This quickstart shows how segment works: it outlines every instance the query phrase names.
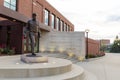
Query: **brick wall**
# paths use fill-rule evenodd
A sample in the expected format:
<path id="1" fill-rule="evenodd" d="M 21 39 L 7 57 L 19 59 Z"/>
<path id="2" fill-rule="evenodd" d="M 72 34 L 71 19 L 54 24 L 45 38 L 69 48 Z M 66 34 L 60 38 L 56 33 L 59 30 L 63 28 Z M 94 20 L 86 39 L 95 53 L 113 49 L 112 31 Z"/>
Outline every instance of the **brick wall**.
<path id="1" fill-rule="evenodd" d="M 74 30 L 74 25 L 69 21 L 62 15 L 60 14 L 62 13 L 60 13 L 46 1 L 44 0 L 33 0 L 35 2 L 32 2 L 32 0 L 20 0 L 18 2 L 18 12 L 19 12 L 30 18 L 31 18 L 32 12 L 37 13 L 37 17 L 39 21 L 43 23 L 44 21 L 44 9 L 47 9 L 52 15 L 52 13 L 55 14 L 56 17 L 58 17 L 62 20 L 69 25 L 70 25 L 70 26 L 73 32 Z M 33 12 L 32 9 L 32 4 L 33 6 Z"/>
<path id="2" fill-rule="evenodd" d="M 52 13 L 56 15 L 55 16 L 60 18 L 60 20 L 65 21 L 63 22 L 67 23 L 67 26 L 68 24 L 73 32 L 74 30 L 74 25 L 67 19 L 57 10 L 45 0 L 33 0 L 35 2 L 32 2 L 32 0 L 22 0 L 18 0 L 17 5 L 17 11 L 22 14 L 23 14 L 29 18 L 31 18 L 32 12 L 37 13 L 37 17 L 40 22 L 44 23 L 44 9 L 47 9 L 50 13 L 51 15 Z M 4 0 L 0 0 L 0 5 L 2 5 L 3 7 Z M 49 16 L 50 18 L 50 15 Z"/>
<path id="3" fill-rule="evenodd" d="M 106 45 L 110 44 L 110 40 L 106 39 L 102 39 L 101 41 L 100 39 L 100 44 L 102 45 Z"/>
<path id="4" fill-rule="evenodd" d="M 32 9 L 32 2 L 31 1 L 33 0 L 18 0 L 18 12 L 23 14 L 28 17 L 31 18 L 32 12 L 31 14 L 32 10 L 31 7 Z"/>
<path id="5" fill-rule="evenodd" d="M 99 54 L 100 52 L 100 43 L 97 41 L 92 39 L 88 39 L 88 54 Z M 87 42 L 86 41 L 86 43 L 87 43 Z"/>
<path id="6" fill-rule="evenodd" d="M 49 10 L 50 13 L 51 15 L 52 13 L 55 14 L 55 16 L 60 18 L 60 20 L 64 21 L 65 23 L 67 23 L 67 25 L 69 25 L 71 27 L 72 31 L 74 31 L 74 25 L 68 20 L 60 12 L 50 5 L 48 2 L 46 2 L 46 0 L 33 0 L 35 3 L 33 4 L 32 0 L 17 0 L 19 2 L 17 3 L 17 12 L 21 13 L 22 14 L 28 17 L 28 18 L 31 18 L 32 12 L 33 12 L 37 14 L 37 17 L 39 21 L 43 23 L 44 22 L 44 9 L 46 9 Z M 20 24 L 20 25 L 12 26 L 12 28 L 14 28 L 15 29 L 17 27 L 17 30 L 13 30 L 13 31 L 16 31 L 11 35 L 15 38 L 12 39 L 11 43 L 13 43 L 13 46 L 15 46 L 17 49 L 19 53 L 20 51 L 22 52 L 21 50 L 22 50 L 22 42 L 21 42 L 22 41 L 22 28 L 23 28 L 23 25 Z M 6 36 L 0 36 L 1 40 L 3 39 L 3 41 L 0 41 L 0 43 L 2 44 L 4 40 L 5 43 L 7 42 L 5 40 L 6 40 Z M 3 6 L 4 3 L 4 0 L 0 0 L 0 6 Z M 4 18 L 4 14 L 3 15 L 0 15 L 0 21 L 4 20 L 2 18 Z M 3 33 L 0 33 L 0 34 L 6 34 L 6 29 L 4 29 L 5 31 Z M 7 27 L 9 25 L 5 23 Z M 14 43 L 14 41 L 19 41 Z M 15 34 L 18 34 L 15 36 Z M 5 38 L 3 39 L 3 37 L 5 37 Z M 34 6 L 32 7 L 32 5 Z M 6 17 L 5 19 L 7 19 Z M 50 18 L 50 20 L 52 19 Z M 11 20 L 9 19 L 9 21 Z M 32 10 L 34 10 L 32 11 Z M 32 9 L 33 8 L 33 9 Z M 50 15 L 49 15 L 50 16 Z M 2 23 L 3 24 L 3 23 Z M 49 23 L 50 24 L 50 23 Z M 15 34 L 14 34 L 15 33 Z M 2 38 L 1 37 L 2 37 Z"/>
<path id="7" fill-rule="evenodd" d="M 31 18 L 32 12 L 32 5 L 33 3 L 33 12 L 36 13 L 37 13 L 37 17 L 39 21 L 43 23 L 44 21 L 44 9 L 47 9 L 50 13 L 51 15 L 52 13 L 56 15 L 56 17 L 58 17 L 66 23 L 71 27 L 72 31 L 74 31 L 74 25 L 68 20 L 57 10 L 48 3 L 47 1 L 43 0 L 33 0 L 35 2 L 32 3 L 32 0 L 23 0 L 19 0 L 18 3 L 18 12 L 19 12 L 30 18 Z"/>
<path id="8" fill-rule="evenodd" d="M 3 1 L 5 0 L 0 0 L 0 5 L 3 5 Z"/>

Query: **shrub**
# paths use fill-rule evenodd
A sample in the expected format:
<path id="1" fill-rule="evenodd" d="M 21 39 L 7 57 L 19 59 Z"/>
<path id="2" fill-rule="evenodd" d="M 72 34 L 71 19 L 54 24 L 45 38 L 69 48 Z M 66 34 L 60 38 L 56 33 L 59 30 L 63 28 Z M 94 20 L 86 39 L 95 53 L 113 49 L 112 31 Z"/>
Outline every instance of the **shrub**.
<path id="1" fill-rule="evenodd" d="M 15 50 L 7 48 L 4 48 L 3 52 L 4 54 L 13 55 L 15 52 Z"/>
<path id="2" fill-rule="evenodd" d="M 2 53 L 4 49 L 2 48 L 0 48 L 0 53 Z"/>
<path id="3" fill-rule="evenodd" d="M 11 55 L 12 55 L 16 52 L 13 50 L 8 50 L 10 51 L 6 54 Z"/>
<path id="4" fill-rule="evenodd" d="M 88 58 L 93 58 L 98 57 L 94 54 L 88 54 Z"/>

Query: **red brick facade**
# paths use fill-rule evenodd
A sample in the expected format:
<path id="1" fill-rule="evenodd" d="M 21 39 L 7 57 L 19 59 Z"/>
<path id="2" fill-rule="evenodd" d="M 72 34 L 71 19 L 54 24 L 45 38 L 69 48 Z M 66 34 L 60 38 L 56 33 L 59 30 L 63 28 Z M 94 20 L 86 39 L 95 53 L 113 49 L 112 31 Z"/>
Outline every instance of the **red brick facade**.
<path id="1" fill-rule="evenodd" d="M 101 41 L 100 39 L 100 44 L 103 45 L 109 45 L 110 44 L 110 40 L 106 39 L 102 39 Z"/>
<path id="2" fill-rule="evenodd" d="M 37 15 L 38 20 L 42 23 L 44 23 L 44 15 L 45 15 L 44 11 L 45 9 L 49 11 L 49 25 L 47 26 L 51 26 L 51 14 L 54 14 L 57 19 L 57 17 L 66 24 L 70 26 L 69 27 L 72 29 L 69 31 L 74 31 L 74 25 L 68 20 L 58 11 L 53 7 L 45 0 L 17 0 L 17 12 L 18 12 L 24 15 L 29 18 L 31 18 L 32 13 L 36 13 Z M 3 6 L 4 2 L 4 0 L 0 0 L 0 6 Z"/>
<path id="3" fill-rule="evenodd" d="M 3 0 L 0 0 L 0 5 L 3 5 Z"/>
<path id="4" fill-rule="evenodd" d="M 9 40 L 10 42 L 9 41 L 11 47 L 15 47 L 16 48 L 16 51 L 17 53 L 23 53 L 23 43 L 25 43 L 23 42 L 23 37 L 25 36 L 23 35 L 23 29 L 25 29 L 23 27 L 25 27 L 25 24 L 24 24 L 26 21 L 25 20 L 27 20 L 27 18 L 31 18 L 32 13 L 36 13 L 37 14 L 37 20 L 41 23 L 45 25 L 44 22 L 45 19 L 44 17 L 45 16 L 45 13 L 44 10 L 48 10 L 49 11 L 49 17 L 48 20 L 50 21 L 48 22 L 48 26 L 46 25 L 48 27 L 50 28 L 50 31 L 56 31 L 56 26 L 55 26 L 55 29 L 53 29 L 51 28 L 51 14 L 54 14 L 55 15 L 55 21 L 56 21 L 57 16 L 60 19 L 60 21 L 63 21 L 64 22 L 64 24 L 66 24 L 69 25 L 70 30 L 69 31 L 74 31 L 74 25 L 68 20 L 58 11 L 53 7 L 46 0 L 17 0 L 17 6 L 16 6 L 17 7 L 17 10 L 16 11 L 14 11 L 8 8 L 7 8 L 4 6 L 4 0 L 0 0 L 0 6 L 2 6 L 2 7 L 0 7 L 1 8 L 3 9 L 2 7 L 6 8 L 6 9 L 4 9 L 4 12 L 6 14 L 0 13 L 0 27 L 1 27 L 1 30 L 0 30 L 0 46 L 1 44 L 6 44 L 8 42 L 6 41 L 7 40 L 6 37 L 8 34 L 7 34 L 7 28 L 8 26 L 11 27 L 11 34 L 10 34 L 10 40 Z M 12 15 L 12 17 L 8 14 L 9 11 L 7 12 L 6 10 L 11 10 L 11 11 L 10 11 L 11 13 L 10 13 Z M 43 27 L 42 30 L 45 30 L 46 28 L 44 29 L 44 26 Z M 18 18 L 20 18 L 21 21 L 20 22 Z M 22 18 L 20 18 L 22 14 Z M 22 19 L 24 19 L 22 23 Z M 17 23 L 17 25 L 13 25 Z M 15 16 L 18 15 L 19 17 Z M 6 22 L 6 23 L 3 23 L 3 22 Z M 56 25 L 56 22 L 55 22 L 55 25 Z M 24 16 L 26 17 L 24 18 Z M 5 35 L 3 36 L 3 34 Z M 19 14 L 16 13 L 19 13 Z M 17 20 L 16 17 L 17 17 Z M 2 22 L 2 21 L 4 21 Z M 4 25 L 4 24 L 6 24 Z M 11 24 L 9 25 L 9 24 Z M 33 2 L 32 1 L 33 1 Z M 60 24 L 60 23 L 59 23 Z M 41 27 L 40 27 L 41 28 Z"/>
<path id="5" fill-rule="evenodd" d="M 100 53 L 100 43 L 97 41 L 89 38 L 88 41 L 88 54 L 95 54 L 96 55 Z M 87 43 L 87 42 L 86 41 L 86 43 Z"/>
<path id="6" fill-rule="evenodd" d="M 33 3 L 32 0 L 31 1 L 29 0 L 18 0 L 18 9 L 17 9 L 19 13 L 21 13 L 30 18 L 31 18 L 32 12 L 35 13 L 37 13 L 37 17 L 40 22 L 44 23 L 44 9 L 47 9 L 48 10 L 50 14 L 49 15 L 49 21 L 50 19 L 49 24 L 50 27 L 52 25 L 50 24 L 51 20 L 50 15 L 51 14 L 55 14 L 55 16 L 61 18 L 59 19 L 65 22 L 63 23 L 67 23 L 71 28 L 73 32 L 74 30 L 74 25 L 69 21 L 62 15 L 60 14 L 62 13 L 60 13 L 46 1 L 44 0 L 33 0 Z"/>

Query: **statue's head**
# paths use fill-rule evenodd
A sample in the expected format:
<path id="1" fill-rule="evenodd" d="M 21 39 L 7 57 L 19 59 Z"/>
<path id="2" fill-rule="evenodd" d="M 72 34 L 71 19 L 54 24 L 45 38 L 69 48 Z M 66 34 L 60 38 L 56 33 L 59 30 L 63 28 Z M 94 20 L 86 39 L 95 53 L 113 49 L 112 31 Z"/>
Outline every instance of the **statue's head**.
<path id="1" fill-rule="evenodd" d="M 33 13 L 32 16 L 33 20 L 36 20 L 36 15 L 37 17 L 36 13 Z"/>

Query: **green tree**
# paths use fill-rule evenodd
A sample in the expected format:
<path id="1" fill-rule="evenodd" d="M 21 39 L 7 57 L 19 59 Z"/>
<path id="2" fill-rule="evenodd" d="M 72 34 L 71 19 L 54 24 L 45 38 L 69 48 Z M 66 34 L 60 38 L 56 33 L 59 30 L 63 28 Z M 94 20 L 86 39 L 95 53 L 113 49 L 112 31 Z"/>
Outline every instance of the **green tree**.
<path id="1" fill-rule="evenodd" d="M 105 44 L 104 46 L 103 43 L 100 48 L 101 49 L 99 50 L 104 52 L 106 49 L 107 48 Z"/>
<path id="2" fill-rule="evenodd" d="M 119 53 L 120 53 L 120 38 L 119 40 L 117 35 L 116 38 L 117 39 L 115 39 L 113 44 L 110 50 L 110 52 Z"/>

